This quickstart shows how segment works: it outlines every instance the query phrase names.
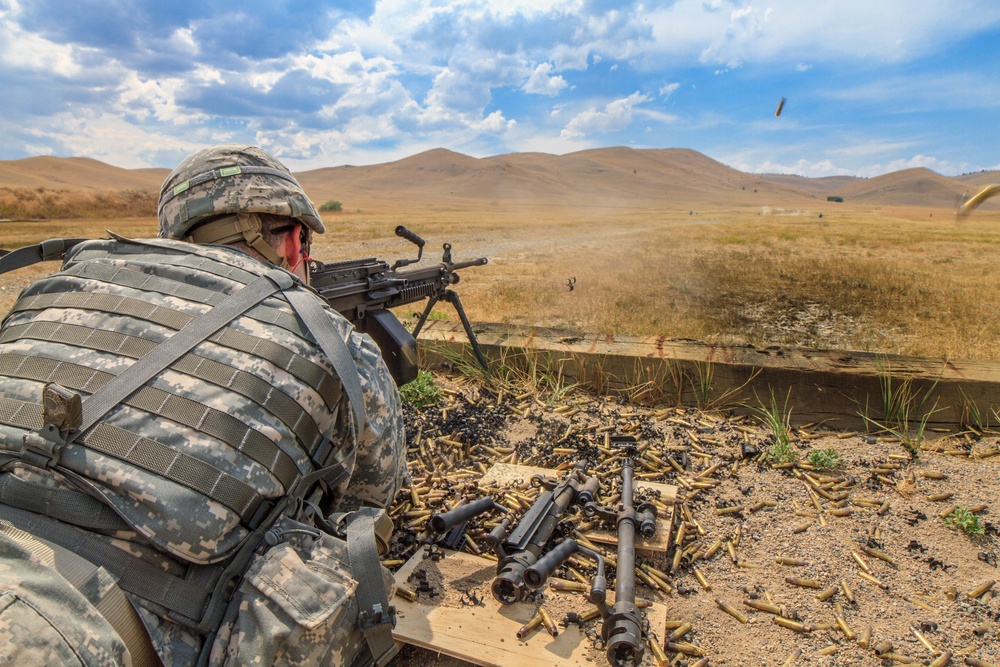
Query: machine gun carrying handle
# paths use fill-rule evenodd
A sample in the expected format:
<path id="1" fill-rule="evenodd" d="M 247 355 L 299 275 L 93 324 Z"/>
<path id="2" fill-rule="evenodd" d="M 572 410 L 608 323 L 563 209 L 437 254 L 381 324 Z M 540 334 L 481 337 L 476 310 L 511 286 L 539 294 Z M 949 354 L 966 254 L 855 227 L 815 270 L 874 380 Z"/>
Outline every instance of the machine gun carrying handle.
<path id="1" fill-rule="evenodd" d="M 425 240 L 402 225 L 398 225 L 395 230 L 396 235 L 409 241 L 418 247 L 418 256 L 414 259 L 401 259 L 396 261 L 392 267 L 393 270 L 419 262 L 422 258 L 422 254 L 425 243 Z"/>

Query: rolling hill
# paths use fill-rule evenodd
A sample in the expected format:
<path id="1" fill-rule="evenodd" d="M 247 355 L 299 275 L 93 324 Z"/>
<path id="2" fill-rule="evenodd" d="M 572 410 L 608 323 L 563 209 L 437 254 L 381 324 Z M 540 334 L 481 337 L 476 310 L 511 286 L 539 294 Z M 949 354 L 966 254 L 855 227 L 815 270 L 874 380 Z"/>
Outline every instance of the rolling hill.
<path id="1" fill-rule="evenodd" d="M 872 206 L 923 206 L 953 209 L 962 198 L 990 183 L 1000 182 L 1000 172 L 983 172 L 949 178 L 923 168 L 909 169 L 867 179 L 848 177 L 807 178 L 799 176 L 750 174 L 735 170 L 696 151 L 685 149 L 638 149 L 611 147 L 566 154 L 516 153 L 476 158 L 444 149 L 435 149 L 393 162 L 367 166 L 335 166 L 295 174 L 314 201 L 340 200 L 346 210 L 382 208 L 581 207 L 650 209 L 665 208 L 784 206 L 803 207 L 819 205 L 832 195 L 842 196 L 846 202 Z M 0 187 L 60 190 L 157 190 L 170 169 L 123 169 L 88 158 L 36 157 L 0 162 Z M 996 202 L 988 202 L 985 208 L 1000 208 Z"/>

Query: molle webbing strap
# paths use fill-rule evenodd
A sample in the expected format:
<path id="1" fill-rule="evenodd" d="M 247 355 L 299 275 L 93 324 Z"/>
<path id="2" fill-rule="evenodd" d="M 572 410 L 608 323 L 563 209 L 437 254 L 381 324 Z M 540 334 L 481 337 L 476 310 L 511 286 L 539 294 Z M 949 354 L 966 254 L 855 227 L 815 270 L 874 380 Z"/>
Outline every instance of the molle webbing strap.
<path id="1" fill-rule="evenodd" d="M 334 367 L 346 394 L 355 418 L 356 438 L 360 438 L 366 424 L 365 403 L 359 376 L 353 359 L 341 334 L 321 305 L 319 297 L 305 290 L 292 290 L 285 289 L 284 294 L 292 306 Z"/>
<path id="2" fill-rule="evenodd" d="M 89 397 L 83 404 L 84 419 L 79 432 L 85 432 L 92 427 L 111 410 L 137 389 L 169 366 L 192 349 L 264 299 L 280 289 L 286 289 L 294 283 L 286 272 L 272 270 L 234 294 L 225 301 L 191 322 Z"/>
<path id="3" fill-rule="evenodd" d="M 0 274 L 35 264 L 42 261 L 61 260 L 66 251 L 87 239 L 50 239 L 35 245 L 23 247 L 10 252 L 0 257 Z"/>
<path id="4" fill-rule="evenodd" d="M 273 473 L 285 490 L 289 489 L 300 473 L 293 460 L 264 435 L 230 415 L 199 403 L 150 386 L 143 386 L 123 403 L 127 405 L 184 425 L 221 440 Z M 55 382 L 71 390 L 92 393 L 109 382 L 115 375 L 75 364 L 41 357 L 0 353 L 0 375 L 44 382 Z"/>
<path id="5" fill-rule="evenodd" d="M 74 308 L 97 311 L 134 317 L 176 330 L 182 329 L 192 321 L 195 317 L 167 308 L 153 305 L 139 299 L 100 293 L 66 292 L 64 293 L 38 294 L 20 299 L 10 311 L 15 312 L 53 308 Z M 238 351 L 256 355 L 278 366 L 317 391 L 331 409 L 335 410 L 340 397 L 340 382 L 321 367 L 274 342 L 257 338 L 251 335 L 227 328 L 207 338 L 209 341 Z M 286 273 L 280 272 L 282 276 L 289 277 Z"/>
<path id="6" fill-rule="evenodd" d="M 210 592 L 203 587 L 171 574 L 145 561 L 110 544 L 105 538 L 51 519 L 0 504 L 0 517 L 25 532 L 61 546 L 76 554 L 87 554 L 87 559 L 105 568 L 118 579 L 117 583 L 123 590 L 158 604 L 189 619 L 200 619 L 207 604 Z"/>
<path id="7" fill-rule="evenodd" d="M 113 628 L 127 648 L 133 667 L 163 667 L 143 624 L 136 611 L 119 586 L 112 585 L 101 592 L 100 600 L 92 601 L 95 608 Z M 50 566 L 83 595 L 89 599 L 93 592 L 89 588 L 95 580 L 99 567 L 55 542 L 44 540 L 19 529 L 8 522 L 2 522 L 0 526 L 0 531 L 6 534 L 42 562 Z"/>
<path id="8" fill-rule="evenodd" d="M 129 288 L 151 292 L 157 295 L 164 295 L 178 297 L 185 300 L 212 306 L 218 305 L 227 298 L 227 294 L 170 278 L 145 273 L 98 262 L 90 262 L 74 265 L 63 271 L 61 275 L 79 277 L 85 279 L 89 282 L 98 281 Z M 268 325 L 277 326 L 300 337 L 307 335 L 293 315 L 278 308 L 271 307 L 262 303 L 249 311 L 246 316 Z M 258 276 L 246 274 L 245 279 L 238 281 L 244 284 L 251 282 Z"/>
<path id="9" fill-rule="evenodd" d="M 307 452 L 312 455 L 324 439 L 310 413 L 289 396 L 257 376 L 190 352 L 171 366 L 172 370 L 218 386 L 241 395 L 277 417 L 294 433 Z M 76 325 L 44 321 L 35 321 L 25 324 L 8 327 L 0 336 L 0 344 L 17 340 L 32 339 L 69 345 L 134 358 L 142 357 L 157 345 L 153 341 L 105 330 L 96 330 Z M 90 394 L 90 389 L 79 387 Z"/>
<path id="10" fill-rule="evenodd" d="M 395 626 L 395 608 L 390 605 L 377 549 L 375 534 L 375 515 L 381 511 L 363 506 L 349 519 L 346 529 L 348 552 L 352 576 L 358 583 L 356 593 L 360 615 L 359 623 L 374 664 L 380 667 L 389 662 L 398 653 L 398 647 L 393 640 L 392 631 Z"/>
<path id="11" fill-rule="evenodd" d="M 106 423 L 100 423 L 80 439 L 87 449 L 114 457 L 191 489 L 227 507 L 237 514 L 246 525 L 250 525 L 263 499 L 254 488 L 240 480 L 190 455 L 175 451 L 155 441 Z M 0 423 L 28 430 L 39 430 L 43 425 L 41 405 L 0 397 Z"/>
<path id="12" fill-rule="evenodd" d="M 131 526 L 106 504 L 82 492 L 69 489 L 44 487 L 30 483 L 8 474 L 0 476 L 0 504 L 5 504 L 38 514 L 43 514 L 58 520 L 92 530 L 111 531 L 120 531 L 131 530 Z"/>

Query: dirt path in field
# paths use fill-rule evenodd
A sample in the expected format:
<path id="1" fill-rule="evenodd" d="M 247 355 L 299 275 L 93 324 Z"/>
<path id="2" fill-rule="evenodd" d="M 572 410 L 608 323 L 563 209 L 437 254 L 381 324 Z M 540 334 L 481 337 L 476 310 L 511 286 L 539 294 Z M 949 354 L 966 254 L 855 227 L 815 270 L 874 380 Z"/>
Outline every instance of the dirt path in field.
<path id="1" fill-rule="evenodd" d="M 605 434 L 634 434 L 645 448 L 639 460 L 644 477 L 680 486 L 686 520 L 684 556 L 669 579 L 670 593 L 640 585 L 636 594 L 666 604 L 670 620 L 692 624 L 682 640 L 704 652 L 708 665 L 783 665 L 798 650 L 800 663 L 873 666 L 887 664 L 875 651 L 891 641 L 892 653 L 927 665 L 936 651 L 952 651 L 952 663 L 1000 664 L 1000 589 L 972 598 L 999 578 L 1000 524 L 996 517 L 1000 488 L 1000 440 L 995 433 L 966 432 L 924 442 L 915 459 L 899 440 L 860 433 L 834 433 L 814 427 L 792 430 L 794 465 L 779 467 L 766 455 L 773 443 L 771 434 L 751 419 L 665 406 L 644 407 L 578 394 L 557 399 L 525 393 L 518 396 L 438 375 L 447 393 L 439 402 L 420 410 L 406 409 L 413 481 L 420 492 L 442 491 L 429 506 L 475 499 L 490 490 L 477 486 L 483 470 L 498 459 L 551 468 L 582 458 L 598 471 L 606 467 Z M 430 651 L 406 646 L 392 664 L 399 666 L 460 667 L 469 663 Z M 394 537 L 392 558 L 405 559 L 413 548 L 412 535 L 423 527 L 419 519 Z M 777 625 L 774 614 L 752 608 L 745 601 L 770 604 L 803 626 L 798 631 Z M 412 501 L 407 488 L 393 507 L 399 527 Z M 539 646 L 539 664 L 544 664 L 546 633 L 536 633 L 523 640 Z M 674 552 L 647 563 L 670 573 Z M 984 534 L 970 534 L 949 523 L 960 516 Z M 829 470 L 810 470 L 809 453 L 816 460 L 840 464 Z M 745 624 L 721 609 L 719 601 L 733 606 L 747 618 Z M 557 608 L 564 593 L 546 591 L 544 604 Z M 699 658 L 669 653 L 676 665 L 692 665 Z M 948 512 L 954 507 L 974 510 L 969 516 Z M 720 546 L 710 558 L 700 558 L 719 540 Z M 648 649 L 643 665 L 657 664 Z M 598 650 L 594 664 L 607 664 Z"/>

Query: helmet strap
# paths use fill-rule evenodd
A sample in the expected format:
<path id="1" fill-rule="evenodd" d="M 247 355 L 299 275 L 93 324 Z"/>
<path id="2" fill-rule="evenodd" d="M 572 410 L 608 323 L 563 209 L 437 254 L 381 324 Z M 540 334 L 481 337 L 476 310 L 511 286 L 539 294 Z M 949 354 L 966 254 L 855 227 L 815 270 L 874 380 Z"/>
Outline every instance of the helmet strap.
<path id="1" fill-rule="evenodd" d="M 263 223 L 259 215 L 255 213 L 239 213 L 214 219 L 195 228 L 185 240 L 200 244 L 228 244 L 239 241 L 243 241 L 265 258 L 269 262 L 281 268 L 289 269 L 288 261 L 278 255 L 276 251 L 265 241 L 261 233 Z"/>

